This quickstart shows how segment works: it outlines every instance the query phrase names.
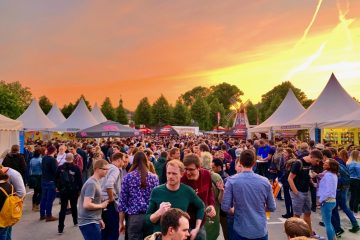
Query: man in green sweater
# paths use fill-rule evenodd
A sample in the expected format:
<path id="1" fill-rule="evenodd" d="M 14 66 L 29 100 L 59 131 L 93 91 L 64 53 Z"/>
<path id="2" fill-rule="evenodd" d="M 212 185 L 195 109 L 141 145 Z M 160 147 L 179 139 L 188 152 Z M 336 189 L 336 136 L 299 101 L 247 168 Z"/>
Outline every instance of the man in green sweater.
<path id="1" fill-rule="evenodd" d="M 180 181 L 185 169 L 183 163 L 178 160 L 172 160 L 167 163 L 167 169 L 166 173 L 167 177 L 167 183 L 154 188 L 151 194 L 150 201 L 146 214 L 146 218 L 147 222 L 152 224 L 155 232 L 160 230 L 160 219 L 163 214 L 171 208 L 178 208 L 186 212 L 190 205 L 195 207 L 196 225 L 194 229 L 190 231 L 191 238 L 189 239 L 194 240 L 199 232 L 204 215 L 204 204 L 200 198 L 196 194 L 194 190 L 188 186 L 184 185 Z"/>

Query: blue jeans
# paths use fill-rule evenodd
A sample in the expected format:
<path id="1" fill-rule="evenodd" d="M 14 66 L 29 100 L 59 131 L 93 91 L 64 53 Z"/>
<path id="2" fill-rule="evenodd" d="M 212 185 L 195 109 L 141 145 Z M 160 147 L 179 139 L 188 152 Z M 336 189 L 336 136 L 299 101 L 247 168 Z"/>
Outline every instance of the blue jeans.
<path id="1" fill-rule="evenodd" d="M 348 188 L 346 188 L 344 189 L 337 190 L 336 201 L 336 207 L 333 209 L 332 214 L 332 218 L 331 220 L 335 230 L 335 232 L 339 232 L 341 229 L 339 212 L 338 211 L 338 206 L 340 206 L 343 211 L 347 216 L 351 222 L 353 228 L 359 226 L 357 221 L 353 214 L 347 205 L 347 200 Z"/>
<path id="2" fill-rule="evenodd" d="M 11 237 L 12 227 L 8 227 L 4 228 L 0 228 L 0 240 L 11 240 Z"/>
<path id="3" fill-rule="evenodd" d="M 335 238 L 335 231 L 333 226 L 331 222 L 332 211 L 335 207 L 336 206 L 336 202 L 323 202 L 321 206 L 321 210 L 322 220 L 325 226 L 327 235 L 327 239 L 329 239 L 331 240 Z"/>
<path id="4" fill-rule="evenodd" d="M 115 206 L 114 202 L 112 202 L 107 205 L 106 210 L 104 209 L 102 213 L 102 218 L 105 224 L 105 229 L 101 229 L 102 240 L 118 240 L 119 236 L 119 214 L 115 208 Z"/>
<path id="5" fill-rule="evenodd" d="M 234 235 L 234 238 L 232 239 L 237 240 L 268 240 L 268 233 L 266 236 L 259 238 L 251 239 L 243 237 L 239 235 L 238 234 L 236 231 L 233 231 Z"/>
<path id="6" fill-rule="evenodd" d="M 92 223 L 93 224 L 82 225 L 84 226 L 79 226 L 81 232 L 84 238 L 84 240 L 98 240 L 102 239 L 101 236 L 100 224 Z"/>
<path id="7" fill-rule="evenodd" d="M 52 209 L 53 203 L 55 199 L 56 195 L 56 189 L 55 184 L 53 181 L 47 182 L 43 181 L 42 184 L 42 196 L 40 206 L 40 216 L 52 217 Z"/>
<path id="8" fill-rule="evenodd" d="M 227 223 L 228 239 L 231 240 L 235 240 L 234 232 L 233 228 L 234 222 L 234 216 L 229 214 L 227 214 Z"/>

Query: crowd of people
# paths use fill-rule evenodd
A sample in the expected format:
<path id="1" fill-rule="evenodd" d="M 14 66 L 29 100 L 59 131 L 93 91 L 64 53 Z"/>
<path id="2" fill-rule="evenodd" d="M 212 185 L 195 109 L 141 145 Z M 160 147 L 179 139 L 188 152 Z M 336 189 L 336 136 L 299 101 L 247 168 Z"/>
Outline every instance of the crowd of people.
<path id="1" fill-rule="evenodd" d="M 132 240 L 143 239 L 199 239 L 203 240 L 230 239 L 268 239 L 267 220 L 269 213 L 276 210 L 275 198 L 285 201 L 286 211 L 281 217 L 288 219 L 285 224 L 285 231 L 289 239 L 323 239 L 312 228 L 311 213 L 320 209 L 322 220 L 319 224 L 323 225 L 326 229 L 327 238 L 332 240 L 344 233 L 339 214 L 339 208 L 346 214 L 352 225 L 350 232 L 355 233 L 359 231 L 360 175 L 360 152 L 353 145 L 346 149 L 333 147 L 330 143 L 320 144 L 300 142 L 294 139 L 274 141 L 265 139 L 253 140 L 238 140 L 230 138 L 206 137 L 156 137 L 152 136 L 105 140 L 100 142 L 87 140 L 77 141 L 54 141 L 29 143 L 26 147 L 24 153 L 20 154 L 18 145 L 14 145 L 8 154 L 3 154 L 0 169 L 0 213 L 3 206 L 11 207 L 7 199 L 14 188 L 14 195 L 22 199 L 26 195 L 25 184 L 34 189 L 32 204 L 32 211 L 39 212 L 39 220 L 47 222 L 58 221 L 58 233 L 62 235 L 66 231 L 64 223 L 67 213 L 71 214 L 74 225 L 78 226 L 84 239 L 119 239 L 119 235 L 124 234 L 126 239 Z M 12 225 L 4 226 L 0 226 L 0 240 L 11 239 Z M 57 196 L 60 200 L 60 212 L 56 217 L 51 209 Z M 282 189 L 275 194 L 273 188 L 276 183 Z"/>

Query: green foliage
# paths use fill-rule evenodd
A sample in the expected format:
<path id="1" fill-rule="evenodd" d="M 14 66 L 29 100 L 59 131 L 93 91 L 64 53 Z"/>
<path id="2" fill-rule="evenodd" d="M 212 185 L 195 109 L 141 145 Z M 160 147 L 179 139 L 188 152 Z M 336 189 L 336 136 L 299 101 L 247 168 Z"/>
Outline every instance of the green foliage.
<path id="1" fill-rule="evenodd" d="M 249 101 L 246 108 L 247 112 L 247 114 L 250 126 L 251 125 L 256 125 L 257 123 L 257 109 L 255 105 L 250 101 Z"/>
<path id="2" fill-rule="evenodd" d="M 185 126 L 190 124 L 191 118 L 190 112 L 188 108 L 185 104 L 182 103 L 182 101 L 178 100 L 173 110 L 173 124 L 176 125 Z"/>
<path id="3" fill-rule="evenodd" d="M 207 87 L 198 86 L 189 91 L 186 92 L 179 97 L 182 102 L 187 106 L 191 106 L 194 102 L 196 98 L 196 97 L 200 97 L 207 98 L 210 92 L 210 89 L 206 88 Z"/>
<path id="4" fill-rule="evenodd" d="M 171 107 L 166 99 L 162 94 L 155 102 L 152 107 L 152 122 L 154 126 L 159 126 L 169 124 L 171 124 L 172 120 L 172 111 Z"/>
<path id="5" fill-rule="evenodd" d="M 114 107 L 112 105 L 111 101 L 109 97 L 106 97 L 102 105 L 101 106 L 101 110 L 105 117 L 109 120 L 115 121 L 116 119 L 116 113 Z"/>
<path id="6" fill-rule="evenodd" d="M 52 104 L 49 99 L 45 96 L 41 96 L 39 99 L 39 104 L 41 108 L 45 114 L 49 114 L 48 113 L 51 109 L 52 108 Z"/>
<path id="7" fill-rule="evenodd" d="M 17 118 L 22 114 L 23 110 L 23 109 L 19 103 L 17 98 L 13 95 L 5 88 L 1 85 L 0 86 L 0 114 L 1 114 L 10 118 L 15 119 Z"/>
<path id="8" fill-rule="evenodd" d="M 146 97 L 142 99 L 141 99 L 135 111 L 134 118 L 135 124 L 138 125 L 142 124 L 148 126 L 150 126 L 152 122 L 152 115 L 151 106 L 147 97 Z"/>
<path id="9" fill-rule="evenodd" d="M 306 110 L 314 101 L 313 99 L 312 99 L 307 99 L 303 101 L 302 104 Z"/>
<path id="10" fill-rule="evenodd" d="M 191 113 L 192 119 L 198 123 L 201 130 L 209 130 L 210 128 L 210 118 L 209 120 L 210 112 L 210 108 L 206 101 L 201 97 L 197 97 L 195 100 L 195 101 L 191 107 Z"/>
<path id="11" fill-rule="evenodd" d="M 115 111 L 116 111 L 116 121 L 122 124 L 128 124 L 128 118 L 126 112 L 126 111 L 123 106 L 123 102 L 122 98 L 120 98 L 118 106 Z"/>
<path id="12" fill-rule="evenodd" d="M 4 81 L 0 81 L 0 91 L 1 95 L 0 100 L 1 98 L 0 107 L 0 113 L 11 118 L 15 119 L 19 117 L 25 110 L 30 104 L 32 99 L 32 95 L 28 87 L 23 87 L 18 81 L 9 83 L 7 83 Z"/>
<path id="13" fill-rule="evenodd" d="M 69 105 L 64 105 L 62 109 L 61 110 L 61 111 L 66 119 L 67 118 L 72 114 L 72 113 L 75 109 L 76 107 L 77 106 L 72 103 L 67 104 Z"/>
<path id="14" fill-rule="evenodd" d="M 217 113 L 220 112 L 220 125 L 224 125 L 225 121 L 226 123 L 225 114 L 225 110 L 223 106 L 219 101 L 217 98 L 214 98 L 209 105 L 210 111 L 209 119 L 210 121 L 210 125 L 212 128 L 217 126 L 218 122 L 217 117 Z"/>
<path id="15" fill-rule="evenodd" d="M 299 89 L 293 86 L 291 82 L 287 81 L 281 84 L 276 86 L 271 90 L 263 95 L 262 96 L 261 105 L 259 110 L 261 123 L 262 122 L 268 118 L 278 107 L 281 103 L 285 97 L 287 93 L 290 88 L 292 89 L 295 95 L 301 103 L 307 102 L 307 98 L 304 92 L 303 92 Z"/>
<path id="16" fill-rule="evenodd" d="M 243 93 L 237 86 L 228 84 L 228 83 L 223 82 L 223 83 L 213 86 L 210 87 L 211 91 L 207 99 L 208 102 L 212 102 L 216 97 L 218 100 L 223 106 L 225 110 L 230 109 L 231 105 L 235 102 L 241 102 L 241 101 L 240 97 L 244 94 Z"/>

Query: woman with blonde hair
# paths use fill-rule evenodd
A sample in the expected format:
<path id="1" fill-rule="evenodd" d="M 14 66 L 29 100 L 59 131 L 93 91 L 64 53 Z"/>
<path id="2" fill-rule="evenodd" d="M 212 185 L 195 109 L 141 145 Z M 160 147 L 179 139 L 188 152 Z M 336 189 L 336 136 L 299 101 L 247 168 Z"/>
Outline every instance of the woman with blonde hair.
<path id="1" fill-rule="evenodd" d="M 354 214 L 355 218 L 360 219 L 360 215 L 358 214 L 360 199 L 360 152 L 357 150 L 353 150 L 350 155 L 349 159 L 347 163 L 347 166 L 349 170 L 350 178 L 350 190 L 351 194 L 350 199 L 350 210 L 352 210 Z"/>

